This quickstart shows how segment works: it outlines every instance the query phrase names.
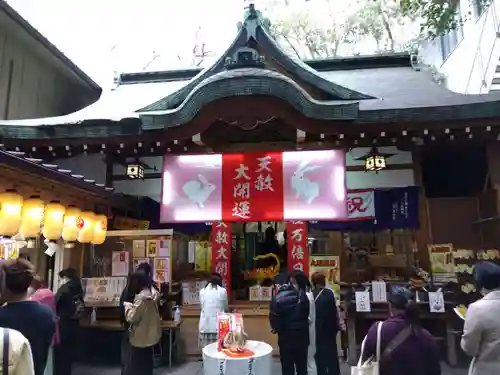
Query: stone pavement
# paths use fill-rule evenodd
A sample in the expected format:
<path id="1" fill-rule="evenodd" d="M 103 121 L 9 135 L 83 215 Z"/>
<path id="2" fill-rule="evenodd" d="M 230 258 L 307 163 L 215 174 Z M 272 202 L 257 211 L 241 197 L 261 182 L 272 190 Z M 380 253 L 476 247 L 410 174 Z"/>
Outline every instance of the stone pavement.
<path id="1" fill-rule="evenodd" d="M 203 375 L 203 371 L 201 367 L 201 362 L 189 362 L 181 366 L 175 367 L 169 372 L 168 368 L 160 368 L 155 371 L 155 375 Z M 73 375 L 120 375 L 120 370 L 115 367 L 93 367 L 79 366 L 73 373 Z M 442 375 L 465 375 L 468 373 L 467 369 L 451 369 L 443 364 L 443 371 Z M 272 374 L 278 375 L 281 374 L 281 367 L 278 361 L 275 362 Z M 348 365 L 342 365 L 342 375 L 349 375 L 350 371 Z"/>

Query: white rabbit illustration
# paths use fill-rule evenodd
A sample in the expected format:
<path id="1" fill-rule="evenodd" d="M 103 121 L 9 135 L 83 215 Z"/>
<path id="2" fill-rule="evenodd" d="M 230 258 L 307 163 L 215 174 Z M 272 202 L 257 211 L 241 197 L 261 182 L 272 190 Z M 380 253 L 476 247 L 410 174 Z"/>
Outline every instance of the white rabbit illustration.
<path id="1" fill-rule="evenodd" d="M 291 183 L 292 187 L 296 194 L 296 198 L 303 197 L 308 205 L 313 201 L 313 200 L 319 196 L 319 183 L 311 181 L 306 177 L 304 177 L 304 173 L 308 172 L 322 168 L 321 166 L 307 166 L 310 160 L 302 160 L 294 173 L 291 178 Z"/>
<path id="2" fill-rule="evenodd" d="M 205 202 L 211 194 L 216 188 L 216 186 L 208 181 L 204 175 L 198 174 L 199 181 L 194 179 L 187 182 L 182 186 L 182 189 L 185 194 L 192 203 L 196 203 L 199 207 L 199 208 L 203 208 Z"/>

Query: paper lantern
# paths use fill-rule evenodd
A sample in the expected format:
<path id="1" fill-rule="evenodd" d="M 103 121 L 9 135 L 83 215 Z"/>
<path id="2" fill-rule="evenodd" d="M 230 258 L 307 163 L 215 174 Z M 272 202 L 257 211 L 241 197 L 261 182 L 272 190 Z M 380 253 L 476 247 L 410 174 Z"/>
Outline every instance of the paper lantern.
<path id="1" fill-rule="evenodd" d="M 69 206 L 65 212 L 63 225 L 62 236 L 63 240 L 67 241 L 72 242 L 77 240 L 78 234 L 82 226 L 82 221 L 80 220 L 81 210 L 73 206 Z"/>
<path id="2" fill-rule="evenodd" d="M 65 207 L 58 202 L 52 202 L 47 204 L 45 208 L 44 221 L 42 233 L 44 237 L 48 240 L 57 240 L 61 237 L 63 228 L 64 222 Z"/>
<path id="3" fill-rule="evenodd" d="M 106 238 L 107 226 L 107 217 L 104 215 L 96 215 L 95 217 L 94 230 L 94 236 L 91 242 L 92 244 L 97 245 L 103 244 Z"/>
<path id="4" fill-rule="evenodd" d="M 0 202 L 1 206 L 0 211 L 0 236 L 12 236 L 17 234 L 20 226 L 22 217 L 23 197 L 13 190 L 9 190 L 4 193 L 0 194 Z"/>
<path id="5" fill-rule="evenodd" d="M 85 211 L 81 213 L 81 214 L 78 220 L 78 225 L 82 226 L 78 233 L 77 240 L 81 243 L 90 243 L 93 239 L 94 235 L 95 219 L 95 214 L 90 211 Z"/>
<path id="6" fill-rule="evenodd" d="M 19 232 L 23 237 L 38 237 L 40 233 L 41 229 L 42 222 L 44 217 L 44 209 L 45 203 L 37 196 L 31 196 L 28 200 L 24 201 L 22 212 L 22 218 L 20 227 Z"/>

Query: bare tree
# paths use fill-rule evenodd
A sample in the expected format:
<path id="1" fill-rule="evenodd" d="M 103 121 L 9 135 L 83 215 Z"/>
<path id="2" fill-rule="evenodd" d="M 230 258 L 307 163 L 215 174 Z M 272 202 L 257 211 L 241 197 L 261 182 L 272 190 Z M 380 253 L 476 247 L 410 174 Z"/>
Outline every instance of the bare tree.
<path id="1" fill-rule="evenodd" d="M 318 23 L 310 13 L 306 11 L 298 11 L 289 13 L 288 17 L 279 19 L 275 23 L 271 23 L 271 29 L 273 34 L 278 41 L 284 43 L 297 57 L 314 59 L 337 56 L 339 48 L 343 43 L 349 43 L 353 41 L 353 37 L 356 26 L 355 17 L 350 16 L 344 17 L 329 17 L 327 22 Z"/>
<path id="2" fill-rule="evenodd" d="M 206 57 L 212 56 L 213 52 L 207 49 L 205 42 L 201 40 L 202 38 L 201 36 L 202 28 L 203 27 L 199 26 L 195 34 L 194 44 L 192 49 L 191 66 L 195 66 L 197 67 L 201 66 L 204 62 Z"/>

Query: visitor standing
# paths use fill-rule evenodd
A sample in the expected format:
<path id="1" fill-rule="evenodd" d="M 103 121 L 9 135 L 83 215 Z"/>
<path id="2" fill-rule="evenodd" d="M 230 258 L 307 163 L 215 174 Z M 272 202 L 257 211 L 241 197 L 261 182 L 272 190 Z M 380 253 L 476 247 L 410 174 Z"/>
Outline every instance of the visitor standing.
<path id="1" fill-rule="evenodd" d="M 126 359 L 125 372 L 126 375 L 153 375 L 153 347 L 160 341 L 162 334 L 161 322 L 156 295 L 152 291 L 151 285 L 147 276 L 143 271 L 137 270 L 130 275 L 130 284 L 131 292 L 135 294 L 133 303 L 124 301 L 125 315 L 125 320 L 130 325 L 129 330 L 129 336 L 130 346 L 128 349 L 128 358 Z"/>
<path id="2" fill-rule="evenodd" d="M 302 281 L 306 286 L 306 295 L 309 301 L 309 345 L 308 350 L 307 371 L 308 375 L 317 375 L 316 353 L 317 349 L 316 344 L 316 329 L 315 325 L 316 315 L 315 302 L 311 284 L 309 280 L 305 274 L 302 276 L 306 278 Z"/>
<path id="3" fill-rule="evenodd" d="M 51 309 L 56 317 L 55 295 L 50 289 L 45 286 L 41 276 L 35 275 L 32 282 L 31 287 L 33 292 L 30 297 L 32 301 L 37 301 L 51 308 Z M 58 325 L 56 322 L 56 330 L 52 344 L 49 350 L 46 368 L 44 374 L 45 375 L 53 375 L 54 372 L 53 367 L 53 346 L 59 344 L 59 334 Z"/>
<path id="4" fill-rule="evenodd" d="M 71 268 L 67 268 L 59 271 L 60 284 L 55 297 L 56 309 L 59 320 L 59 343 L 54 346 L 54 371 L 56 375 L 71 375 L 72 369 L 72 365 L 75 359 L 76 351 L 75 343 L 78 343 L 79 329 L 79 321 L 83 312 L 84 307 L 83 298 L 83 291 L 80 278 L 79 278 L 75 269 Z"/>
<path id="5" fill-rule="evenodd" d="M 148 279 L 149 287 L 151 287 L 153 293 L 159 293 L 160 289 L 158 283 L 154 281 L 153 272 L 152 268 L 150 263 L 146 262 L 142 262 L 144 263 L 140 263 L 137 267 L 137 270 L 143 271 Z"/>
<path id="6" fill-rule="evenodd" d="M 288 283 L 281 287 L 271 301 L 270 312 L 269 318 L 272 331 L 278 335 L 278 344 L 280 351 L 280 357 L 282 368 L 282 375 L 307 375 L 307 365 L 309 341 L 309 323 L 310 303 L 306 294 L 307 284 L 305 281 L 308 277 L 301 271 L 293 271 L 288 278 Z"/>
<path id="7" fill-rule="evenodd" d="M 229 312 L 227 290 L 222 285 L 222 280 L 220 276 L 214 273 L 210 277 L 209 281 L 206 287 L 200 290 L 199 294 L 200 306 L 199 335 L 199 346 L 202 348 L 211 343 L 217 342 L 217 317 L 220 312 Z"/>
<path id="8" fill-rule="evenodd" d="M 27 338 L 30 344 L 34 363 L 34 370 L 36 375 L 43 375 L 47 362 L 48 354 L 56 329 L 55 315 L 49 307 L 38 302 L 30 300 L 27 295 L 34 276 L 34 269 L 31 263 L 24 259 L 16 259 L 2 262 L 1 267 L 5 275 L 5 288 L 2 298 L 6 303 L 0 310 L 0 327 L 13 329 L 18 331 Z"/>
<path id="9" fill-rule="evenodd" d="M 315 312 L 316 317 L 315 321 L 316 333 L 316 362 L 318 375 L 340 375 L 340 370 L 336 337 L 340 329 L 338 310 L 336 305 L 335 294 L 331 289 L 326 288 L 326 279 L 323 273 L 317 272 L 312 275 L 313 291 L 316 311 Z"/>
<path id="10" fill-rule="evenodd" d="M 461 342 L 461 346 L 465 353 L 473 358 L 469 371 L 469 375 L 490 375 L 500 373 L 500 266 L 490 261 L 485 261 L 476 265 L 474 271 L 474 279 L 477 290 L 481 292 L 484 296 L 479 300 L 469 305 L 467 311 L 463 334 Z"/>
<path id="11" fill-rule="evenodd" d="M 439 350 L 432 335 L 420 325 L 418 305 L 413 301 L 411 292 L 405 288 L 398 288 L 389 295 L 389 304 L 391 317 L 383 322 L 374 323 L 367 334 L 363 352 L 363 360 L 377 356 L 377 347 L 378 327 L 381 323 L 379 370 L 380 375 L 441 375 Z"/>

